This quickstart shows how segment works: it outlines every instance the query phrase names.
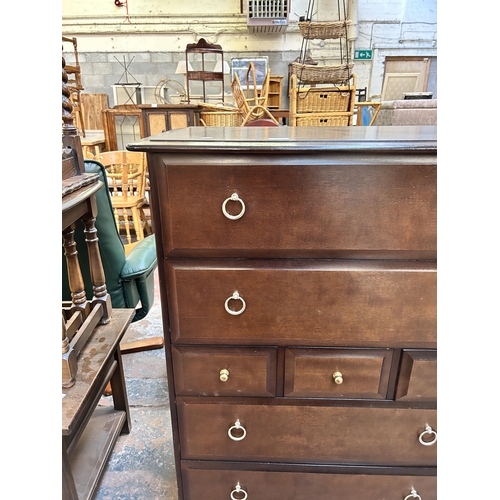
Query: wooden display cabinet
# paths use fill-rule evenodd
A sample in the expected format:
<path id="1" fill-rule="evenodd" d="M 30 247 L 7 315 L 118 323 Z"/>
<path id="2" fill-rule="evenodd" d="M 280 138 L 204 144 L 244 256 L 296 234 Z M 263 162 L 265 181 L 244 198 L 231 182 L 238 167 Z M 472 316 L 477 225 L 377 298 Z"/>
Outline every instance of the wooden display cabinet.
<path id="1" fill-rule="evenodd" d="M 184 104 L 180 105 L 168 104 L 157 105 L 119 105 L 103 111 L 104 132 L 107 151 L 125 150 L 127 143 L 169 130 L 191 126 L 199 125 L 199 105 Z"/>

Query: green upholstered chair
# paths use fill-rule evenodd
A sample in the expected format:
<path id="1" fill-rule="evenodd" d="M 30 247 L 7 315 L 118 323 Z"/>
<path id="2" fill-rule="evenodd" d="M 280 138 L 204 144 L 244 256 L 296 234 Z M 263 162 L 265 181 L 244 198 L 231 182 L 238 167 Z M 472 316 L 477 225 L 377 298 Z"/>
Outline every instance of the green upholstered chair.
<path id="1" fill-rule="evenodd" d="M 107 183 L 105 168 L 100 162 L 86 159 L 84 163 L 86 173 L 98 173 L 100 180 L 105 184 L 96 194 L 98 212 L 95 223 L 103 267 L 105 273 L 107 290 L 110 296 L 113 308 L 133 308 L 137 310 L 132 321 L 137 321 L 145 317 L 151 309 L 154 299 L 154 272 L 157 266 L 156 248 L 154 235 L 150 235 L 138 242 L 127 255 L 123 243 L 117 230 Z M 75 230 L 75 237 L 80 265 L 86 288 L 87 298 L 92 298 L 93 294 L 87 249 L 83 228 L 83 223 L 79 221 Z M 66 261 L 63 251 L 62 301 L 72 300 L 69 288 Z"/>

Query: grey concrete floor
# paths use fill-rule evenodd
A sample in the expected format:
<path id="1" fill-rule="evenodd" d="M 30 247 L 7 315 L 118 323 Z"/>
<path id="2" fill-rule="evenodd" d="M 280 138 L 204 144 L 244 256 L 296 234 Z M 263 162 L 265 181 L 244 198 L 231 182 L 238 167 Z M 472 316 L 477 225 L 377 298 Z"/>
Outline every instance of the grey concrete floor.
<path id="1" fill-rule="evenodd" d="M 155 350 L 133 353 L 123 355 L 124 372 L 128 396 L 132 425 L 131 433 L 119 436 L 93 500 L 178 500 L 172 445 L 172 436 L 164 348 Z M 155 298 L 153 306 L 147 317 L 130 325 L 121 343 L 163 335 L 157 270 L 155 280 Z M 112 405 L 112 395 L 101 399 L 100 405 Z"/>

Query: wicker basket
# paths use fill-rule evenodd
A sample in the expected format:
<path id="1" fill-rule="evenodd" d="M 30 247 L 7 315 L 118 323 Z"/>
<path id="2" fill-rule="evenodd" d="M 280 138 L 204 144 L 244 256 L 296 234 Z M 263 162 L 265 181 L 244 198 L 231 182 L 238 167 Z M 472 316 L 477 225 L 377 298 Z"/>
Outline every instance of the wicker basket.
<path id="1" fill-rule="evenodd" d="M 241 126 L 242 120 L 242 114 L 237 111 L 233 112 L 225 111 L 219 112 L 200 112 L 200 122 L 205 126 L 218 126 L 222 127 L 233 126 Z"/>
<path id="2" fill-rule="evenodd" d="M 318 117 L 313 117 L 297 117 L 296 122 L 296 126 L 349 126 L 350 116 L 338 116 Z"/>
<path id="3" fill-rule="evenodd" d="M 205 126 L 241 126 L 243 119 L 242 113 L 236 108 L 225 106 L 221 106 L 204 103 L 199 103 L 199 105 L 204 110 L 200 112 L 200 122 Z"/>
<path id="4" fill-rule="evenodd" d="M 352 89 L 348 87 L 340 87 L 337 89 L 332 89 L 312 88 L 306 91 L 298 91 L 297 94 L 296 104 L 298 113 L 315 112 L 345 112 L 349 111 L 350 106 L 353 95 Z"/>
<path id="5" fill-rule="evenodd" d="M 342 20 L 344 21 L 328 22 L 299 22 L 299 27 L 302 37 L 306 39 L 319 39 L 323 40 L 328 39 L 335 39 L 347 36 L 347 27 L 351 24 L 351 20 Z"/>
<path id="6" fill-rule="evenodd" d="M 293 61 L 292 66 L 292 74 L 295 74 L 302 83 L 307 83 L 311 84 L 316 83 L 346 83 L 351 76 L 354 65 L 353 63 L 336 66 L 320 66 L 301 64 Z"/>

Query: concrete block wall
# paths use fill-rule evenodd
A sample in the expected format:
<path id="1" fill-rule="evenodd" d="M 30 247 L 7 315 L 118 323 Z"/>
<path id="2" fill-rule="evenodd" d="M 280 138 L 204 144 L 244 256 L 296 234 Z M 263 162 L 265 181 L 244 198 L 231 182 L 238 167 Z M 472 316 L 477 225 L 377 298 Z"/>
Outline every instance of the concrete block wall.
<path id="1" fill-rule="evenodd" d="M 79 52 L 79 59 L 82 76 L 82 83 L 85 93 L 108 93 L 110 107 L 114 106 L 113 86 L 117 83 L 127 81 L 124 75 L 126 65 L 129 72 L 128 81 L 133 82 L 137 81 L 146 86 L 155 86 L 163 79 L 173 79 L 184 85 L 184 75 L 175 73 L 178 62 L 184 59 L 184 52 L 131 52 L 127 53 Z M 285 76 L 283 80 L 283 105 L 287 107 L 288 64 L 300 55 L 300 48 L 295 52 L 266 52 L 265 56 L 269 58 L 269 65 L 272 75 Z M 229 64 L 232 58 L 262 57 L 262 54 L 243 52 L 224 52 L 224 58 Z M 74 62 L 74 52 L 64 52 L 63 56 L 69 65 Z M 230 75 L 226 75 L 225 92 L 230 92 Z"/>

